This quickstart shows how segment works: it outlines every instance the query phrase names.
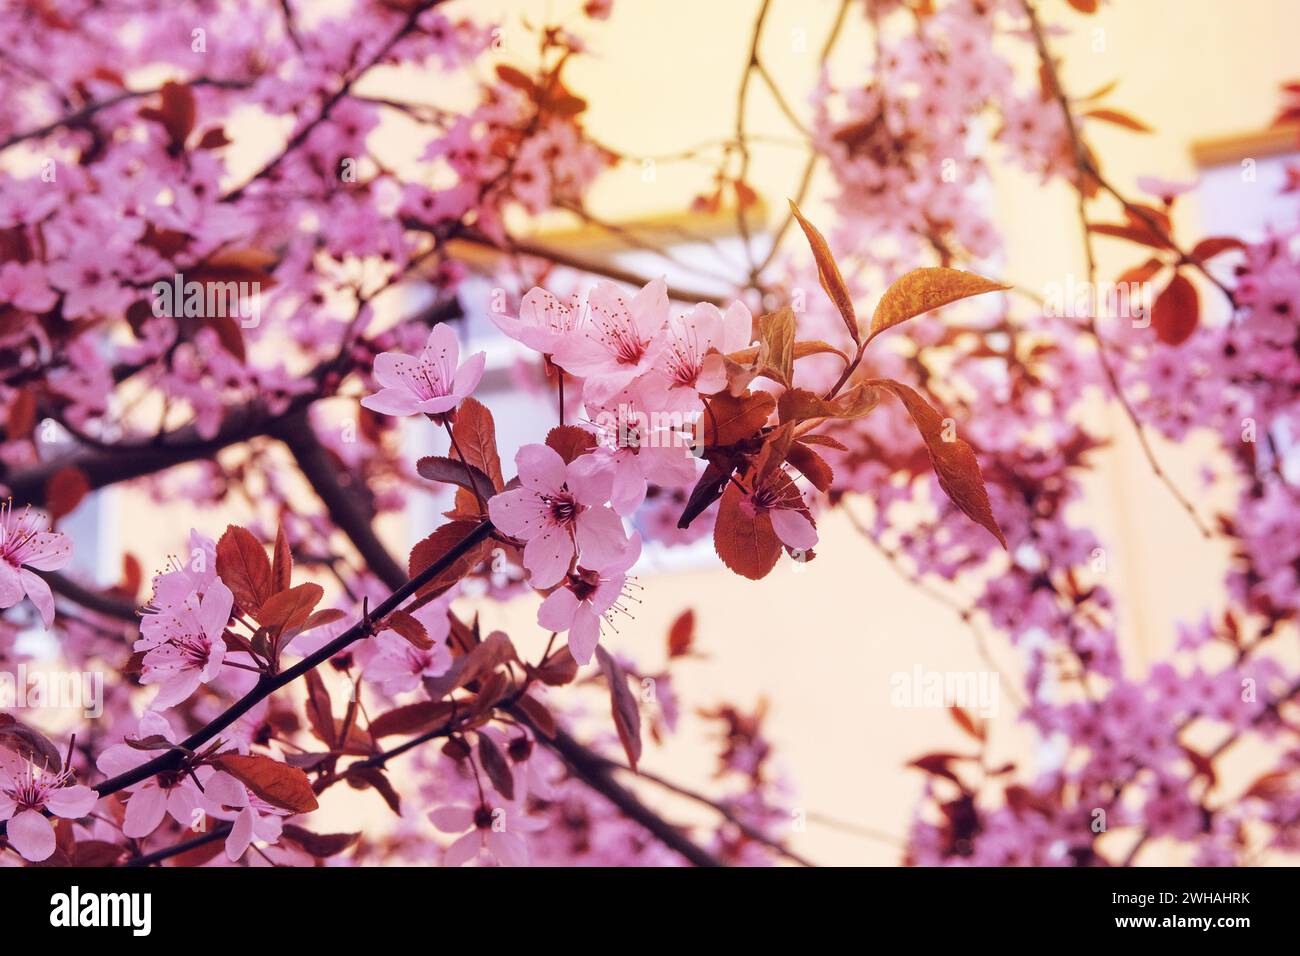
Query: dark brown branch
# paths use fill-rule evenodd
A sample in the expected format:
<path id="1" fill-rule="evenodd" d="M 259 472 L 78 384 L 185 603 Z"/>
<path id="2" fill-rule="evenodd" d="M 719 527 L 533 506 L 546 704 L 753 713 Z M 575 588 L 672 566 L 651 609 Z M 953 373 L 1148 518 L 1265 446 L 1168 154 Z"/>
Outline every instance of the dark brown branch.
<path id="1" fill-rule="evenodd" d="M 264 676 L 248 693 L 215 719 L 180 743 L 179 747 L 192 751 L 206 744 L 276 690 L 289 684 L 342 651 L 355 642 L 373 633 L 374 624 L 395 610 L 421 587 L 451 566 L 470 550 L 487 538 L 493 529 L 491 522 L 484 520 L 469 534 L 428 567 L 396 589 L 365 618 L 314 653 L 304 658 L 293 666 L 273 676 Z M 157 773 L 178 768 L 184 759 L 184 751 L 177 749 L 167 752 L 132 770 L 105 781 L 94 788 L 100 796 L 105 796 L 146 779 Z"/>

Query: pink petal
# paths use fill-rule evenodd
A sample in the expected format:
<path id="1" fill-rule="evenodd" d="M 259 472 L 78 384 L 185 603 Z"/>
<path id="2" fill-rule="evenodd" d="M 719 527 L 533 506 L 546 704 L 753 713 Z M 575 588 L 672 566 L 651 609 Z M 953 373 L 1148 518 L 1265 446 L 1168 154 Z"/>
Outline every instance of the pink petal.
<path id="1" fill-rule="evenodd" d="M 255 815 L 251 808 L 245 807 L 237 816 L 225 844 L 225 852 L 227 859 L 233 862 L 239 860 L 252 842 Z"/>
<path id="2" fill-rule="evenodd" d="M 600 570 L 624 557 L 628 546 L 628 540 L 621 520 L 617 514 L 608 508 L 589 508 L 578 517 L 576 539 L 581 554 L 580 565 L 591 570 Z"/>
<path id="3" fill-rule="evenodd" d="M 459 357 L 459 343 L 454 331 L 446 323 L 439 323 L 432 328 L 422 354 L 422 359 L 432 364 L 440 365 L 445 364 L 449 369 L 457 365 Z"/>
<path id="4" fill-rule="evenodd" d="M 4 560 L 0 559 L 0 608 L 12 607 L 23 599 L 25 592 L 18 568 Z"/>
<path id="5" fill-rule="evenodd" d="M 398 352 L 384 352 L 375 357 L 372 370 L 373 377 L 384 389 L 405 389 L 404 384 L 397 370 L 404 365 L 410 363 L 410 357 Z"/>
<path id="6" fill-rule="evenodd" d="M 429 818 L 436 828 L 443 832 L 450 833 L 461 833 L 474 825 L 474 812 L 471 808 L 463 806 L 446 806 L 437 808 L 429 814 Z"/>
<path id="7" fill-rule="evenodd" d="M 815 546 L 818 540 L 817 532 L 808 518 L 798 511 L 792 509 L 780 508 L 769 511 L 769 516 L 778 538 L 789 547 L 800 550 L 807 550 Z"/>
<path id="8" fill-rule="evenodd" d="M 50 793 L 45 802 L 46 807 L 56 816 L 72 819 L 78 819 L 90 813 L 98 799 L 98 794 L 88 786 L 75 785 L 60 788 Z"/>
<path id="9" fill-rule="evenodd" d="M 648 453 L 643 449 L 638 455 L 630 456 L 620 462 L 614 472 L 613 484 L 608 497 L 613 509 L 620 515 L 631 516 L 644 501 L 647 490 L 647 482 L 636 459 L 643 457 Z"/>
<path id="10" fill-rule="evenodd" d="M 527 866 L 529 858 L 526 844 L 520 837 L 513 833 L 492 831 L 487 834 L 485 839 L 489 850 L 497 859 L 504 866 L 519 867 Z"/>
<path id="11" fill-rule="evenodd" d="M 27 595 L 40 613 L 44 626 L 48 630 L 55 616 L 54 600 L 49 586 L 44 579 L 25 568 L 19 568 L 19 574 Z"/>
<path id="12" fill-rule="evenodd" d="M 233 593 L 222 581 L 214 581 L 207 589 L 201 601 L 197 619 L 205 635 L 212 640 L 219 640 L 230 618 L 233 607 Z"/>
<path id="13" fill-rule="evenodd" d="M 417 412 L 418 400 L 408 389 L 397 387 L 388 387 L 362 399 L 360 405 L 378 413 L 399 416 L 411 415 Z"/>
<path id="14" fill-rule="evenodd" d="M 638 291 L 629 304 L 628 309 L 632 316 L 637 330 L 644 339 L 649 339 L 662 329 L 668 320 L 670 307 L 667 292 L 666 281 L 662 278 L 656 278 Z"/>
<path id="15" fill-rule="evenodd" d="M 486 352 L 477 352 L 464 361 L 456 371 L 453 383 L 453 389 L 456 394 L 463 397 L 473 392 L 480 382 L 485 368 Z"/>
<path id="16" fill-rule="evenodd" d="M 17 814 L 8 821 L 7 839 L 23 858 L 31 862 L 39 862 L 51 857 L 56 847 L 55 833 L 49 820 L 38 811 L 29 809 Z"/>
<path id="17" fill-rule="evenodd" d="M 606 454 L 586 454 L 577 458 L 566 467 L 566 485 L 580 504 L 591 506 L 602 505 L 608 501 L 614 482 L 614 464 Z"/>
<path id="18" fill-rule="evenodd" d="M 71 542 L 67 535 L 55 532 L 41 532 L 33 535 L 22 551 L 22 563 L 38 570 L 53 571 L 65 567 L 72 559 L 73 555 Z"/>
<path id="19" fill-rule="evenodd" d="M 589 605 L 584 603 L 577 608 L 569 631 L 568 644 L 571 655 L 580 665 L 589 663 L 598 643 L 600 634 L 600 619 Z"/>
<path id="20" fill-rule="evenodd" d="M 166 810 L 166 795 L 157 785 L 147 784 L 134 792 L 127 803 L 122 830 L 124 835 L 137 839 L 146 837 L 154 831 L 162 821 Z"/>
<path id="21" fill-rule="evenodd" d="M 579 603 L 572 591 L 567 588 L 561 588 L 548 595 L 538 609 L 537 619 L 539 626 L 551 631 L 561 632 L 569 629 L 573 622 Z"/>
<path id="22" fill-rule="evenodd" d="M 560 582 L 568 571 L 574 555 L 574 546 L 566 529 L 555 527 L 546 530 L 530 539 L 525 546 L 523 557 L 524 566 L 530 571 L 530 583 L 537 588 L 548 588 Z M 580 517 L 579 522 L 579 535 L 582 527 Z"/>
<path id="23" fill-rule="evenodd" d="M 561 489 L 566 477 L 566 467 L 560 455 L 547 445 L 541 444 L 529 444 L 521 447 L 515 457 L 516 465 L 521 483 L 527 488 L 548 494 L 557 494 Z"/>
<path id="24" fill-rule="evenodd" d="M 493 496 L 488 503 L 489 515 L 495 526 L 508 535 L 515 537 L 530 538 L 542 532 L 549 523 L 549 509 L 533 490 L 519 488 Z"/>
<path id="25" fill-rule="evenodd" d="M 476 857 L 482 846 L 482 840 L 477 830 L 472 830 L 451 844 L 444 856 L 444 865 L 448 867 L 458 867 Z"/>

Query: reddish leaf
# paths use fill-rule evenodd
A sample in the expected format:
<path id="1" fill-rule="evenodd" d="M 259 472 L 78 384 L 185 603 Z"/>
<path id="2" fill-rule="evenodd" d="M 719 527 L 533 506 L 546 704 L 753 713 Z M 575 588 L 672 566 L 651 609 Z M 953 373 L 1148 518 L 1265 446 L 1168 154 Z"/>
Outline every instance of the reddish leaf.
<path id="1" fill-rule="evenodd" d="M 714 544 L 716 553 L 731 570 L 751 580 L 758 580 L 766 576 L 776 564 L 781 552 L 781 543 L 774 530 L 770 519 L 765 515 L 750 515 L 741 506 L 743 495 L 734 483 L 728 485 L 722 496 L 714 530 Z"/>
<path id="2" fill-rule="evenodd" d="M 978 740 L 983 741 L 985 737 L 986 729 L 982 720 L 977 723 L 976 719 L 963 708 L 955 705 L 949 707 L 949 712 L 955 722 L 968 734 Z"/>
<path id="3" fill-rule="evenodd" d="M 514 799 L 514 779 L 509 764 L 497 745 L 488 735 L 480 732 L 478 736 L 478 751 L 481 764 L 493 786 L 508 802 Z"/>
<path id="4" fill-rule="evenodd" d="M 272 577 L 272 588 L 276 591 L 283 591 L 290 588 L 293 564 L 291 551 L 284 533 L 283 524 L 278 529 L 273 552 Z"/>
<path id="5" fill-rule="evenodd" d="M 471 397 L 467 397 L 458 405 L 453 431 L 456 443 L 468 462 L 489 477 L 494 493 L 504 487 L 502 468 L 496 444 L 494 419 L 487 407 Z"/>
<path id="6" fill-rule="evenodd" d="M 546 436 L 545 443 L 559 454 L 566 464 L 570 463 L 581 455 L 596 447 L 596 441 L 595 436 L 583 429 L 576 426 L 565 425 L 552 428 Z"/>
<path id="7" fill-rule="evenodd" d="M 452 484 L 478 494 L 483 501 L 492 497 L 497 491 L 488 477 L 479 468 L 455 458 L 440 456 L 427 456 L 419 459 L 417 463 L 417 472 L 421 477 L 434 482 Z"/>
<path id="8" fill-rule="evenodd" d="M 258 796 L 272 804 L 295 813 L 309 812 L 317 808 L 318 803 L 309 780 L 304 772 L 266 756 L 255 755 L 223 754 L 214 759 L 217 765 L 243 783 Z"/>
<path id="9" fill-rule="evenodd" d="M 803 217 L 792 199 L 790 203 L 791 212 L 799 223 L 809 243 L 817 266 L 820 283 L 838 310 L 855 344 L 860 341 L 858 324 L 851 296 L 827 243 L 819 230 Z"/>
<path id="10" fill-rule="evenodd" d="M 611 711 L 617 732 L 631 766 L 635 771 L 642 752 L 640 734 L 640 714 L 637 700 L 628 687 L 626 675 L 611 655 L 602 647 L 598 645 L 595 653 L 610 689 L 611 701 Z"/>
<path id="11" fill-rule="evenodd" d="M 1008 546 L 992 512 L 976 456 L 968 443 L 955 435 L 952 441 L 944 441 L 944 418 L 913 389 L 893 380 L 871 380 L 870 385 L 890 391 L 905 405 L 926 445 L 940 485 L 949 498 L 962 512 L 993 534 L 1004 548 Z"/>
<path id="12" fill-rule="evenodd" d="M 270 632 L 277 635 L 294 630 L 306 622 L 324 594 L 323 587 L 314 583 L 305 583 L 273 595 L 256 611 L 256 619 Z"/>
<path id="13" fill-rule="evenodd" d="M 311 855 L 318 858 L 325 858 L 336 855 L 351 847 L 361 836 L 360 832 L 346 833 L 318 834 L 293 824 L 285 824 L 282 829 L 282 835 L 298 845 Z"/>
<path id="14" fill-rule="evenodd" d="M 893 283 L 886 291 L 874 311 L 867 340 L 914 317 L 959 300 L 984 293 L 1006 290 L 1008 286 L 997 283 L 973 273 L 947 268 L 933 267 L 912 270 Z"/>
<path id="15" fill-rule="evenodd" d="M 750 392 L 735 398 L 723 392 L 707 399 L 704 415 L 706 445 L 713 447 L 731 445 L 754 437 L 766 423 L 776 406 L 776 401 L 769 392 Z"/>
<path id="16" fill-rule="evenodd" d="M 29 438 L 34 430 L 36 419 L 37 398 L 35 390 L 29 386 L 16 391 L 8 409 L 6 421 L 6 438 L 10 441 Z"/>
<path id="17" fill-rule="evenodd" d="M 1152 324 L 1160 341 L 1169 345 L 1179 345 L 1191 335 L 1199 323 L 1199 296 L 1193 283 L 1180 273 L 1175 273 L 1168 286 L 1158 294 L 1152 307 Z"/>
<path id="18" fill-rule="evenodd" d="M 6 713 L 0 713 L 0 746 L 16 753 L 35 764 L 57 772 L 62 769 L 62 759 L 58 748 L 40 732 Z"/>
<path id="19" fill-rule="evenodd" d="M 335 744 L 335 723 L 332 711 L 332 703 L 327 689 L 318 671 L 314 669 L 305 674 L 307 688 L 306 713 L 312 732 L 328 747 L 333 748 Z"/>
<path id="20" fill-rule="evenodd" d="M 1143 133 L 1151 133 L 1152 129 L 1141 121 L 1121 111 L 1107 108 L 1097 108 L 1083 112 L 1083 115 L 1089 117 L 1123 127 L 1132 131 Z"/>
<path id="21" fill-rule="evenodd" d="M 59 469 L 52 474 L 46 483 L 44 491 L 46 507 L 52 519 L 56 520 L 71 513 L 90 491 L 90 483 L 85 473 L 75 466 L 69 465 Z"/>
<path id="22" fill-rule="evenodd" d="M 693 609 L 686 609 L 673 622 L 669 629 L 668 642 L 668 657 L 673 658 L 684 656 L 691 652 L 694 639 L 695 616 Z"/>
<path id="23" fill-rule="evenodd" d="M 1245 244 L 1240 240 L 1233 237 L 1208 237 L 1199 241 L 1191 251 L 1190 257 L 1198 262 L 1204 262 L 1225 252 L 1233 250 L 1245 250 Z"/>
<path id="24" fill-rule="evenodd" d="M 416 735 L 447 723 L 455 710 L 455 706 L 451 701 L 431 700 L 425 700 L 396 708 L 378 716 L 370 724 L 369 731 L 373 737 L 378 738 L 394 735 Z"/>
<path id="25" fill-rule="evenodd" d="M 261 543 L 247 529 L 231 525 L 219 539 L 216 550 L 216 563 L 218 575 L 231 590 L 238 608 L 251 615 L 255 614 L 273 593 L 271 564 Z"/>
<path id="26" fill-rule="evenodd" d="M 478 527 L 479 522 L 472 520 L 455 520 L 439 528 L 428 537 L 417 543 L 409 554 L 408 571 L 410 577 L 415 577 L 440 559 Z M 485 539 L 419 589 L 418 595 L 441 593 L 472 571 L 491 549 L 491 540 Z"/>
<path id="27" fill-rule="evenodd" d="M 377 630 L 391 630 L 419 650 L 428 650 L 434 646 L 423 624 L 410 614 L 400 610 L 394 610 L 382 621 Z"/>
<path id="28" fill-rule="evenodd" d="M 516 705 L 529 719 L 535 729 L 546 738 L 553 739 L 557 732 L 557 726 L 554 718 L 547 707 L 534 697 L 530 695 L 525 695 L 518 700 Z"/>
<path id="29" fill-rule="evenodd" d="M 401 817 L 400 797 L 382 770 L 376 767 L 354 767 L 348 767 L 345 777 L 349 784 L 357 789 L 374 788 L 381 796 L 390 808 L 397 816 Z"/>
<path id="30" fill-rule="evenodd" d="M 804 444 L 796 442 L 787 451 L 786 460 L 804 476 L 818 491 L 827 492 L 830 488 L 834 477 L 832 467 L 815 452 Z"/>

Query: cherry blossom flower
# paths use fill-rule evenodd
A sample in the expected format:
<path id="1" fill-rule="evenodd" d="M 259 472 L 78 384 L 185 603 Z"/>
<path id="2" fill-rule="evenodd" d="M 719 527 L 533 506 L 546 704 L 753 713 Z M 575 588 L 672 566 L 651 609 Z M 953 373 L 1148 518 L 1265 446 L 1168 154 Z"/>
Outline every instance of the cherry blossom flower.
<path id="1" fill-rule="evenodd" d="M 554 355 L 555 362 L 570 373 L 585 378 L 584 395 L 591 401 L 602 402 L 654 367 L 667 342 L 666 328 L 669 312 L 666 283 L 660 278 L 649 283 L 629 300 L 617 286 L 605 281 L 597 283 L 589 295 L 587 321 L 571 334 L 560 341 Z"/>
<path id="2" fill-rule="evenodd" d="M 223 810 L 215 810 L 212 815 L 224 819 L 232 819 L 233 823 L 224 845 L 225 857 L 232 862 L 238 861 L 254 841 L 273 844 L 278 842 L 282 832 L 284 819 L 294 814 L 289 811 L 266 802 L 229 775 L 222 774 L 229 781 L 217 795 L 210 786 L 205 785 L 206 794 L 212 801 L 221 803 Z M 232 816 L 225 808 L 237 808 Z"/>
<path id="3" fill-rule="evenodd" d="M 202 598 L 207 588 L 217 581 L 215 541 L 203 535 L 196 530 L 192 530 L 190 537 L 190 552 L 184 561 L 169 557 L 169 569 L 156 574 L 153 580 L 154 593 L 151 603 L 152 608 L 164 608 L 183 603 L 191 594 Z"/>
<path id="4" fill-rule="evenodd" d="M 128 837 L 142 839 L 154 832 L 168 813 L 182 827 L 191 828 L 202 814 L 217 815 L 221 802 L 229 800 L 238 804 L 243 786 L 231 776 L 208 765 L 195 768 L 193 775 L 167 772 L 154 775 L 129 788 L 130 798 L 127 803 L 121 832 Z M 97 759 L 96 767 L 109 778 L 135 769 L 157 755 L 158 751 L 137 749 L 124 742 L 109 746 Z M 164 715 L 147 711 L 138 722 L 137 739 L 160 737 L 172 743 L 177 742 L 178 736 Z"/>
<path id="5" fill-rule="evenodd" d="M 418 358 L 395 352 L 384 352 L 375 357 L 373 372 L 375 379 L 382 387 L 378 392 L 362 399 L 362 406 L 384 414 L 403 416 L 421 413 L 428 415 L 444 415 L 452 410 L 477 387 L 484 371 L 486 352 L 475 353 L 458 365 L 459 345 L 454 332 L 446 324 L 437 324 L 432 330 L 422 352 Z"/>
<path id="6" fill-rule="evenodd" d="M 814 548 L 819 538 L 812 523 L 804 512 L 806 507 L 797 489 L 782 472 L 776 471 L 762 481 L 741 499 L 740 508 L 755 518 L 765 516 L 770 520 L 777 537 L 789 548 L 804 551 Z"/>
<path id="7" fill-rule="evenodd" d="M 67 769 L 57 772 L 35 766 L 0 749 L 0 821 L 7 821 L 7 839 L 23 858 L 32 862 L 40 862 L 50 857 L 56 849 L 56 839 L 52 824 L 46 813 L 66 819 L 78 819 L 90 813 L 98 799 L 95 791 L 87 786 L 71 784 L 72 772 Z"/>
<path id="8" fill-rule="evenodd" d="M 24 509 L 20 514 L 14 511 L 11 502 L 0 503 L 0 609 L 12 607 L 28 596 L 37 609 L 47 630 L 55 616 L 53 596 L 46 581 L 28 568 L 55 572 L 66 566 L 72 559 L 71 539 L 59 532 L 45 531 L 46 519 L 39 513 Z"/>
<path id="9" fill-rule="evenodd" d="M 626 571 L 636 563 L 641 551 L 641 537 L 634 533 L 623 556 L 598 570 L 579 567 L 562 586 L 546 597 L 539 608 L 537 618 L 539 625 L 551 631 L 569 633 L 568 646 L 571 654 L 580 665 L 590 661 L 599 640 L 602 622 L 612 610 L 618 609 L 627 582 Z"/>
<path id="10" fill-rule="evenodd" d="M 193 592 L 179 604 L 163 607 L 157 613 L 145 615 L 140 626 L 141 638 L 134 643 L 134 650 L 146 652 L 142 664 L 141 684 L 161 684 L 151 707 L 163 710 L 187 699 L 201 683 L 207 683 L 217 676 L 225 654 L 224 630 L 229 621 L 233 605 L 233 594 L 225 584 L 217 580 L 211 583 L 202 597 Z"/>
<path id="11" fill-rule="evenodd" d="M 649 373 L 615 395 L 604 406 L 596 410 L 593 419 L 597 423 L 600 448 L 593 454 L 612 469 L 611 505 L 619 515 L 631 516 L 644 502 L 649 481 L 667 489 L 688 486 L 696 480 L 696 459 L 693 450 L 694 436 L 691 429 L 671 426 L 687 424 L 680 412 L 668 411 L 671 402 L 663 378 Z M 669 428 L 661 423 L 666 417 Z"/>
<path id="12" fill-rule="evenodd" d="M 450 596 L 418 609 L 413 615 L 424 627 L 433 647 L 426 649 L 417 648 L 408 641 L 390 631 L 382 631 L 371 640 L 375 651 L 366 664 L 363 672 L 366 679 L 380 683 L 385 693 L 391 696 L 415 689 L 424 677 L 437 677 L 446 673 L 453 662 L 446 641 L 451 628 L 447 609 Z"/>
<path id="13" fill-rule="evenodd" d="M 666 378 L 675 407 L 699 408 L 701 404 L 699 396 L 713 394 L 723 389 L 727 383 L 723 355 L 745 348 L 749 344 L 752 333 L 752 315 L 743 303 L 733 302 L 724 313 L 710 303 L 700 303 L 690 313 L 670 320 L 667 346 L 660 355 L 657 368 Z"/>
<path id="14" fill-rule="evenodd" d="M 464 865 L 485 851 L 500 864 L 506 866 L 527 866 L 529 862 L 528 846 L 520 832 L 534 832 L 545 827 L 546 823 L 505 807 L 491 808 L 484 804 L 475 807 L 459 805 L 437 808 L 429 814 L 429 818 L 440 831 L 447 833 L 465 833 L 448 847 L 444 856 L 444 865 L 451 867 Z"/>
<path id="15" fill-rule="evenodd" d="M 545 444 L 524 445 L 515 456 L 521 487 L 495 495 L 488 503 L 490 518 L 502 532 L 525 541 L 523 559 L 534 587 L 545 588 L 557 584 L 568 571 L 576 555 L 580 555 L 587 566 L 600 568 L 620 559 L 629 544 L 621 521 L 616 513 L 606 506 L 613 478 L 592 455 L 582 456 L 566 465 L 558 453 Z"/>
<path id="16" fill-rule="evenodd" d="M 574 297 L 566 304 L 546 290 L 534 286 L 523 298 L 517 319 L 489 311 L 489 316 L 503 333 L 533 350 L 546 355 L 553 354 L 566 338 L 577 333 L 583 322 L 583 305 Z"/>

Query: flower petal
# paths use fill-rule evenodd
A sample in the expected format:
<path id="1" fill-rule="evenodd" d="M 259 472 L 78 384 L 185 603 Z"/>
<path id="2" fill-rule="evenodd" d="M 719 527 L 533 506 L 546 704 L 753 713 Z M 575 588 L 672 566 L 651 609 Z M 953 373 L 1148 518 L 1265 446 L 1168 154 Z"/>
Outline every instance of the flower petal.
<path id="1" fill-rule="evenodd" d="M 523 560 L 525 566 L 530 572 L 530 583 L 537 588 L 548 588 L 558 583 L 568 571 L 574 555 L 574 546 L 567 529 L 554 527 L 545 530 L 528 541 L 524 549 Z"/>
<path id="2" fill-rule="evenodd" d="M 582 567 L 599 571 L 624 557 L 628 544 L 622 521 L 614 511 L 604 507 L 588 509 L 578 516 L 576 537 L 581 556 L 580 563 Z"/>
<path id="3" fill-rule="evenodd" d="M 797 510 L 777 507 L 769 512 L 773 528 L 780 540 L 789 547 L 800 550 L 807 550 L 815 546 L 818 540 L 817 532 L 807 517 Z"/>
<path id="4" fill-rule="evenodd" d="M 520 480 L 525 487 L 548 494 L 555 494 L 561 491 L 566 477 L 566 467 L 560 455 L 546 444 L 529 444 L 521 447 L 515 456 L 515 460 Z"/>
<path id="5" fill-rule="evenodd" d="M 39 862 L 47 859 L 54 853 L 56 842 L 54 830 L 49 820 L 38 811 L 29 809 L 17 814 L 8 821 L 7 837 L 10 843 L 23 858 L 31 862 Z"/>
<path id="6" fill-rule="evenodd" d="M 555 591 L 545 598 L 539 607 L 537 618 L 539 626 L 551 631 L 560 632 L 568 630 L 572 624 L 579 605 L 578 599 L 569 588 L 565 587 Z"/>
<path id="7" fill-rule="evenodd" d="M 378 413 L 399 416 L 415 414 L 418 409 L 418 400 L 409 390 L 399 387 L 384 388 L 372 395 L 364 397 L 360 402 L 362 406 Z"/>
<path id="8" fill-rule="evenodd" d="M 50 793 L 45 802 L 46 807 L 57 816 L 70 819 L 78 819 L 90 813 L 98 799 L 98 794 L 92 788 L 82 785 L 75 785 L 59 788 Z"/>

